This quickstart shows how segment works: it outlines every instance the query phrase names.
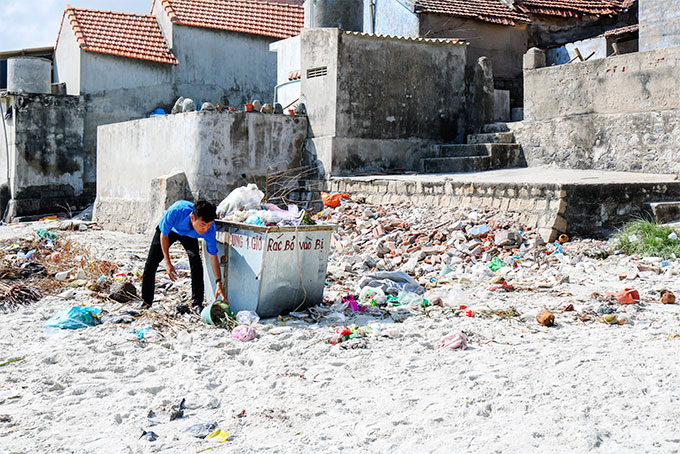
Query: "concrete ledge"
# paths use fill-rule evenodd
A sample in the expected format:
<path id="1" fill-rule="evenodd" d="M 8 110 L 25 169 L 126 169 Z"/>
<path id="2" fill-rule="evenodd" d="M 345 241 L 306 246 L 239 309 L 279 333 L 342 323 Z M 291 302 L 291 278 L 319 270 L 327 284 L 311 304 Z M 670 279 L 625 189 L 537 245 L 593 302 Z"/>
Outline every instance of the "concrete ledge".
<path id="1" fill-rule="evenodd" d="M 326 191 L 365 196 L 369 203 L 399 203 L 408 201 L 425 205 L 442 206 L 467 206 L 484 205 L 514 213 L 520 221 L 531 227 L 536 228 L 546 241 L 553 241 L 561 232 L 571 235 L 600 237 L 610 233 L 625 223 L 642 214 L 644 202 L 680 199 L 680 181 L 673 175 L 635 174 L 618 172 L 574 171 L 540 168 L 522 169 L 509 169 L 463 174 L 374 176 L 370 177 L 334 177 L 326 180 Z"/>

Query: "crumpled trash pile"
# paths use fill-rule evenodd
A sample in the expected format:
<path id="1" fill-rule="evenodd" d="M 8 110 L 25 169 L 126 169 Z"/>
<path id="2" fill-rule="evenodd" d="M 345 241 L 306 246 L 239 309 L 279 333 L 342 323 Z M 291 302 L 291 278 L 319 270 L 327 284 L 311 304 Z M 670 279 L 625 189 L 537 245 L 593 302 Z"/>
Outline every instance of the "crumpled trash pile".
<path id="1" fill-rule="evenodd" d="M 285 210 L 272 203 L 262 203 L 265 195 L 254 183 L 234 189 L 217 207 L 217 217 L 222 220 L 260 226 L 295 226 L 315 224 L 307 213 L 296 205 L 288 205 Z"/>
<path id="2" fill-rule="evenodd" d="M 408 203 L 393 205 L 365 204 L 361 199 L 343 200 L 336 208 L 326 208 L 313 219 L 340 226 L 331 239 L 326 295 L 332 304 L 331 309 L 347 315 L 362 313 L 377 314 L 379 310 L 400 313 L 403 309 L 427 313 L 450 308 L 458 316 L 474 317 L 493 316 L 505 318 L 514 317 L 525 322 L 543 324 L 536 318 L 542 309 L 540 302 L 521 313 L 514 308 L 510 292 L 527 292 L 568 298 L 572 303 L 549 308 L 558 315 L 555 325 L 565 320 L 611 322 L 612 316 L 605 320 L 601 317 L 609 312 L 619 313 L 619 324 L 636 319 L 640 307 L 647 303 L 675 301 L 670 288 L 662 288 L 661 283 L 672 281 L 680 272 L 680 263 L 676 260 L 664 260 L 653 257 L 636 257 L 619 254 L 615 240 L 603 241 L 586 239 L 572 241 L 564 234 L 556 242 L 546 244 L 535 230 L 522 225 L 515 214 L 484 207 L 450 208 L 418 206 Z M 623 280 L 640 280 L 635 284 L 642 296 L 633 309 L 617 300 L 616 292 L 632 284 Z M 589 290 L 587 296 L 574 294 L 592 287 L 600 292 Z"/>

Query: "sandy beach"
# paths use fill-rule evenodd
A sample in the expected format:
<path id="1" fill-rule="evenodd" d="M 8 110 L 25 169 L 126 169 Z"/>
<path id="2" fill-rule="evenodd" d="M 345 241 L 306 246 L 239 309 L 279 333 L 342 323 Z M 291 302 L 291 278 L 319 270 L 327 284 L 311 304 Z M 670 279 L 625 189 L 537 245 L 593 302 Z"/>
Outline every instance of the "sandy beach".
<path id="1" fill-rule="evenodd" d="M 638 263 L 660 264 L 616 254 L 605 259 L 586 259 L 567 270 L 569 278 L 555 287 L 509 292 L 490 291 L 490 276 L 462 286 L 455 302 L 440 306 L 337 311 L 332 304 L 360 277 L 350 272 L 326 289 L 327 304 L 317 309 L 254 324 L 259 338 L 246 343 L 233 339 L 228 331 L 205 325 L 194 315 L 178 315 L 167 330 L 151 329 L 153 318 L 145 315 L 130 324 L 103 324 L 85 329 L 44 332 L 43 323 L 56 312 L 70 306 L 87 305 L 112 311 L 122 305 L 94 298 L 91 291 L 81 286 L 70 299 L 52 295 L 12 312 L 0 313 L 0 363 L 20 359 L 0 367 L 0 453 L 116 453 L 259 452 L 282 453 L 315 452 L 505 452 L 679 452 L 680 444 L 679 380 L 680 306 L 659 304 L 657 289 L 677 290 L 679 260 L 665 262 L 659 272 L 644 271 L 634 280 L 619 281 L 620 271 Z M 88 247 L 96 256 L 119 264 L 127 270 L 142 267 L 148 244 L 146 236 L 92 230 L 60 233 Z M 639 304 L 613 306 L 623 325 L 580 320 L 579 315 L 596 312 L 603 303 L 593 293 L 617 292 L 625 286 L 638 289 L 642 298 Z M 462 330 L 470 343 L 466 350 L 433 349 L 436 342 L 445 335 Z M 367 335 L 331 346 L 328 341 L 338 325 L 364 327 Z M 41 224 L 0 226 L 0 241 L 32 236 Z M 554 312 L 557 326 L 547 328 L 536 323 L 535 314 L 544 307 Z M 178 300 L 161 296 L 150 312 L 171 313 Z M 199 438 L 218 428 L 230 435 L 226 444 Z M 452 306 L 462 301 L 475 315 L 467 318 Z M 492 314 L 511 308 L 522 316 L 504 317 Z M 190 291 L 186 277 L 177 285 L 180 295 Z M 449 291 L 454 285 L 443 284 L 425 294 Z M 170 419 L 184 399 L 182 418 Z M 131 331 L 150 327 L 142 340 Z M 172 248 L 178 259 L 184 257 L 181 248 Z M 328 274 L 336 272 L 332 261 Z M 575 311 L 563 311 L 571 303 Z"/>

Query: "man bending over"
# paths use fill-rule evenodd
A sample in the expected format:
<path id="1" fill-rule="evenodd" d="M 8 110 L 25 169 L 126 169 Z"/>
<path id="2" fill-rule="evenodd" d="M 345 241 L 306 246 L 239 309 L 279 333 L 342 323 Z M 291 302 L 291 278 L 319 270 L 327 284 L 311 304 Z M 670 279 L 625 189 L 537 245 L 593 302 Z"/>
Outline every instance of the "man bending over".
<path id="1" fill-rule="evenodd" d="M 153 302 L 155 287 L 155 276 L 159 263 L 164 260 L 167 273 L 171 281 L 176 281 L 178 276 L 170 258 L 169 247 L 178 240 L 187 252 L 190 264 L 192 287 L 192 310 L 199 315 L 203 305 L 204 294 L 203 271 L 199 250 L 198 238 L 203 238 L 206 243 L 213 272 L 217 279 L 217 287 L 216 296 L 226 300 L 221 283 L 221 272 L 217 255 L 216 234 L 214 223 L 216 216 L 216 209 L 214 205 L 205 201 L 198 201 L 195 205 L 190 202 L 182 200 L 174 203 L 163 214 L 154 235 L 144 269 L 142 287 L 143 308 L 150 308 Z"/>

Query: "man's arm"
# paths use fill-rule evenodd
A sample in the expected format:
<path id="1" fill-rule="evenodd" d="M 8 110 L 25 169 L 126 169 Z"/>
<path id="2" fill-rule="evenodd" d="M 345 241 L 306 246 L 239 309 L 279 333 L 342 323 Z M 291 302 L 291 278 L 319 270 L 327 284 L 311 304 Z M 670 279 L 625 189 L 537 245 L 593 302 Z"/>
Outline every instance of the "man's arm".
<path id="1" fill-rule="evenodd" d="M 217 298 L 221 297 L 223 301 L 228 302 L 223 290 L 223 282 L 221 281 L 222 277 L 221 272 L 218 256 L 216 255 L 210 255 L 210 259 L 212 270 L 214 275 L 219 281 L 217 282 L 216 297 Z"/>
<path id="2" fill-rule="evenodd" d="M 161 233 L 160 237 L 161 247 L 165 261 L 166 270 L 171 281 L 176 281 L 178 277 L 177 273 L 171 261 L 169 251 L 170 244 L 168 235 L 165 235 Z"/>

